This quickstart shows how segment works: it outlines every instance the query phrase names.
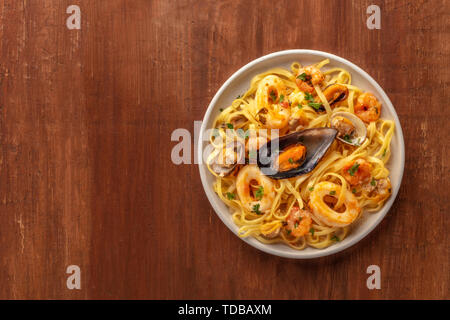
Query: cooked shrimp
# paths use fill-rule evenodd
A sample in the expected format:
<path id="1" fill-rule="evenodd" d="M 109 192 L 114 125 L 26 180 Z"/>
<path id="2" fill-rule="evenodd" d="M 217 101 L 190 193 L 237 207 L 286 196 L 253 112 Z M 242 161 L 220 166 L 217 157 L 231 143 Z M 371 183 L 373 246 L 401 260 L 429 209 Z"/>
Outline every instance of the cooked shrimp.
<path id="1" fill-rule="evenodd" d="M 342 176 L 352 185 L 357 185 L 365 183 L 369 181 L 371 177 L 372 165 L 364 159 L 359 159 L 348 162 L 342 169 Z"/>
<path id="2" fill-rule="evenodd" d="M 273 109 L 268 111 L 268 112 L 265 116 L 266 121 L 265 124 L 267 128 L 272 129 L 282 129 L 286 127 L 288 125 L 289 121 L 290 114 L 290 110 L 281 106 L 277 105 L 273 107 Z"/>
<path id="3" fill-rule="evenodd" d="M 367 123 L 375 121 L 379 119 L 381 112 L 381 104 L 372 93 L 366 93 L 368 92 L 362 94 L 358 97 L 357 102 L 354 108 L 355 114 L 362 120 Z"/>
<path id="4" fill-rule="evenodd" d="M 309 210 L 301 210 L 297 207 L 293 207 L 290 214 L 287 218 L 287 225 L 283 226 L 288 234 L 297 237 L 303 236 L 310 231 L 312 221 Z"/>
<path id="5" fill-rule="evenodd" d="M 361 212 L 361 209 L 355 196 L 351 192 L 346 189 L 343 190 L 344 194 L 344 198 L 343 203 L 340 208 L 335 208 L 336 203 L 338 202 L 334 195 L 339 196 L 342 186 L 326 181 L 318 183 L 314 186 L 314 190 L 311 192 L 309 205 L 312 211 L 312 214 L 320 221 L 328 226 L 337 227 L 344 227 L 354 222 Z M 332 209 L 328 203 L 334 204 Z M 329 201 L 333 199 L 335 201 Z"/>
<path id="6" fill-rule="evenodd" d="M 313 66 L 308 66 L 299 70 L 298 74 L 296 78 L 296 83 L 299 89 L 304 92 L 313 93 L 314 91 L 314 85 L 318 85 L 322 83 L 323 82 L 325 78 L 322 72 L 317 68 Z"/>
<path id="7" fill-rule="evenodd" d="M 236 182 L 236 187 L 239 198 L 245 208 L 257 214 L 261 214 L 265 213 L 271 209 L 273 201 L 275 197 L 274 185 L 271 179 L 262 174 L 258 167 L 254 164 L 243 167 L 239 172 Z"/>

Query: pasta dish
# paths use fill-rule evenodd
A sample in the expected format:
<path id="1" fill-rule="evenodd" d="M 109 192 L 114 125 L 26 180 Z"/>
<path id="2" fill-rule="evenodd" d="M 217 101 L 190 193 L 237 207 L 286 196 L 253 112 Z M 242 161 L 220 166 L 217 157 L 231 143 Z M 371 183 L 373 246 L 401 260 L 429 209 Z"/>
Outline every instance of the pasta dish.
<path id="1" fill-rule="evenodd" d="M 391 185 L 386 165 L 391 153 L 390 144 L 395 128 L 394 122 L 381 117 L 382 105 L 374 94 L 362 90 L 353 84 L 351 74 L 343 68 L 323 68 L 330 61 L 326 59 L 313 65 L 303 66 L 297 62 L 292 63 L 290 70 L 276 68 L 257 75 L 251 80 L 249 88 L 243 95 L 238 97 L 216 117 L 210 132 L 209 152 L 206 161 L 209 171 L 215 176 L 214 191 L 229 208 L 234 222 L 239 228 L 238 234 L 242 237 L 253 237 L 264 243 L 283 243 L 299 250 L 309 247 L 321 249 L 343 240 L 364 213 L 377 212 L 391 195 Z"/>

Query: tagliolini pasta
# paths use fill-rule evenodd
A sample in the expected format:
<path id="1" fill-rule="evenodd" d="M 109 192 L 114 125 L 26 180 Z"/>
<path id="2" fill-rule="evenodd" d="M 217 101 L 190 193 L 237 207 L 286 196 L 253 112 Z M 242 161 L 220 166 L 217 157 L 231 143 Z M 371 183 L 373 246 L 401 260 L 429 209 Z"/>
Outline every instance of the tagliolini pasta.
<path id="1" fill-rule="evenodd" d="M 208 170 L 217 177 L 213 189 L 230 209 L 234 223 L 239 227 L 239 235 L 243 237 L 252 236 L 264 243 L 284 243 L 295 249 L 301 250 L 308 246 L 321 249 L 343 240 L 351 230 L 352 225 L 366 212 L 378 212 L 392 193 L 389 177 L 389 171 L 385 166 L 391 154 L 390 143 L 394 133 L 394 121 L 381 119 L 381 104 L 372 93 L 364 92 L 352 83 L 351 73 L 341 68 L 321 69 L 330 62 L 328 59 L 311 66 L 303 66 L 297 62 L 292 63 L 290 70 L 276 68 L 255 76 L 251 81 L 249 89 L 221 111 L 214 122 L 210 142 L 213 150 L 207 160 Z M 335 128 L 336 137 L 318 163 L 306 163 L 305 156 L 316 151 L 307 145 L 302 145 L 297 138 L 309 128 Z M 276 159 L 278 171 L 285 173 L 286 178 L 265 175 L 257 163 L 259 149 L 268 142 L 286 136 L 296 142 L 280 151 Z M 309 173 L 297 175 L 298 167 L 309 166 L 313 168 Z"/>

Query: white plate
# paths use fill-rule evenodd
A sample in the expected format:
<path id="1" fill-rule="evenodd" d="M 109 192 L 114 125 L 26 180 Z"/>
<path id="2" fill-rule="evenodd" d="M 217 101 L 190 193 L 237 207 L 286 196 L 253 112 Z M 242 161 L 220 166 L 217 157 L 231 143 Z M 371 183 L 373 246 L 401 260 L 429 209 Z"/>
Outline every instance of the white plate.
<path id="1" fill-rule="evenodd" d="M 203 150 L 208 143 L 208 139 L 205 135 L 205 130 L 211 128 L 214 119 L 220 112 L 220 108 L 228 107 L 237 96 L 246 92 L 249 88 L 251 79 L 256 75 L 276 67 L 282 67 L 289 70 L 292 62 L 297 61 L 304 65 L 315 63 L 327 58 L 331 61 L 322 70 L 335 67 L 342 67 L 349 71 L 352 77 L 352 83 L 366 91 L 373 92 L 382 103 L 382 118 L 394 120 L 396 125 L 394 136 L 391 142 L 391 157 L 387 165 L 390 171 L 390 177 L 393 191 L 392 195 L 379 212 L 373 213 L 364 213 L 363 217 L 352 229 L 350 233 L 344 240 L 324 249 L 317 249 L 308 247 L 301 251 L 295 250 L 284 244 L 264 244 L 251 237 L 241 239 L 256 248 L 268 253 L 287 258 L 306 259 L 327 256 L 343 250 L 353 245 L 362 239 L 378 225 L 390 209 L 397 195 L 402 179 L 404 168 L 404 141 L 401 126 L 393 105 L 384 91 L 371 76 L 354 64 L 340 57 L 325 52 L 299 49 L 276 52 L 257 59 L 247 64 L 231 76 L 222 86 L 211 101 L 204 117 L 199 136 L 198 159 L 202 157 Z M 232 232 L 237 235 L 238 227 L 233 223 L 229 209 L 215 193 L 212 186 L 215 179 L 203 162 L 199 166 L 201 180 L 206 194 L 212 206 L 219 217 Z"/>

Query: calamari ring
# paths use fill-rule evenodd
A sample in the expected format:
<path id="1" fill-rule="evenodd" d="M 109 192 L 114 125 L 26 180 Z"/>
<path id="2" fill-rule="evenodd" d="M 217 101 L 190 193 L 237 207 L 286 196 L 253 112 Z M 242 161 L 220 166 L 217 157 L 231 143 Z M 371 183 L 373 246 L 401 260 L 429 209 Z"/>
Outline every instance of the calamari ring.
<path id="1" fill-rule="evenodd" d="M 270 210 L 275 197 L 274 185 L 271 179 L 263 175 L 260 170 L 256 165 L 247 165 L 240 170 L 236 180 L 236 187 L 239 198 L 242 204 L 250 211 L 254 211 L 255 206 L 257 206 L 258 210 L 264 213 Z M 252 185 L 254 181 L 260 186 L 261 190 L 260 197 L 255 196 L 252 191 Z"/>
<path id="2" fill-rule="evenodd" d="M 262 79 L 258 86 L 255 97 L 256 99 L 257 105 L 259 109 L 264 108 L 271 109 L 272 104 L 280 103 L 280 98 L 282 95 L 286 97 L 286 88 L 282 79 L 277 76 L 273 75 L 269 75 Z"/>
<path id="3" fill-rule="evenodd" d="M 326 181 L 318 183 L 314 186 L 314 190 L 311 192 L 309 205 L 314 216 L 320 221 L 328 226 L 337 227 L 344 227 L 354 222 L 361 212 L 361 209 L 355 196 L 351 192 L 346 189 L 342 189 L 339 185 Z M 325 203 L 324 198 L 326 196 L 334 195 L 339 196 L 342 190 L 344 192 L 344 198 L 343 203 L 345 206 L 345 211 L 341 213 L 334 210 Z"/>

